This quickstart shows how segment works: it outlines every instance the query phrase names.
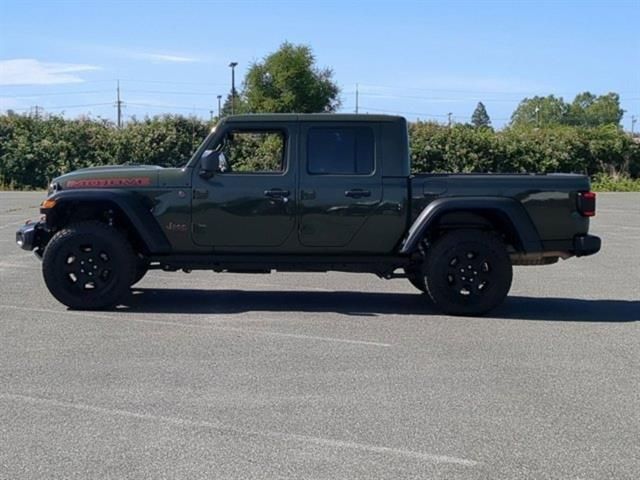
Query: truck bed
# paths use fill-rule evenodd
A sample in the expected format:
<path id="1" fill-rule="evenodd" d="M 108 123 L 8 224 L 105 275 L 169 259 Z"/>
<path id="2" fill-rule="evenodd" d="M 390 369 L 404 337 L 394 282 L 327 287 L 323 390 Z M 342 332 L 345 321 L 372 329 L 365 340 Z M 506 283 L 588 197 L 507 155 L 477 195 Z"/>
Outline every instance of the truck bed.
<path id="1" fill-rule="evenodd" d="M 433 199 L 445 197 L 483 196 L 508 197 L 521 202 L 534 224 L 546 248 L 554 248 L 554 243 L 569 240 L 576 234 L 586 234 L 589 226 L 589 219 L 576 213 L 576 192 L 590 190 L 590 182 L 588 176 L 577 174 L 480 174 L 476 173 L 462 174 L 445 174 L 420 174 L 410 177 L 411 206 L 412 204 L 411 222 Z"/>

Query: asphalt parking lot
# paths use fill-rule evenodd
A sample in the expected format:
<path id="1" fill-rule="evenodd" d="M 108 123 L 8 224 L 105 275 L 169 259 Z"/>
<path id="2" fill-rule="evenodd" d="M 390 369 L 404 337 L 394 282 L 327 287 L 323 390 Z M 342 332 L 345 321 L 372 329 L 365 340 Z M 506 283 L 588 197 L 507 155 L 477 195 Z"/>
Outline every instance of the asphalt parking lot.
<path id="1" fill-rule="evenodd" d="M 457 318 L 437 315 L 407 280 L 382 281 L 373 276 L 336 273 L 251 275 L 152 272 L 138 285 L 128 304 L 115 311 L 85 313 L 68 311 L 47 293 L 36 258 L 14 246 L 14 229 L 27 218 L 35 218 L 42 193 L 0 192 L 0 479 L 66 478 L 311 479 L 443 478 L 448 479 L 635 479 L 640 477 L 640 221 L 640 194 L 601 194 L 592 231 L 603 237 L 603 251 L 594 257 L 569 260 L 549 267 L 517 267 L 510 299 L 489 317 Z"/>

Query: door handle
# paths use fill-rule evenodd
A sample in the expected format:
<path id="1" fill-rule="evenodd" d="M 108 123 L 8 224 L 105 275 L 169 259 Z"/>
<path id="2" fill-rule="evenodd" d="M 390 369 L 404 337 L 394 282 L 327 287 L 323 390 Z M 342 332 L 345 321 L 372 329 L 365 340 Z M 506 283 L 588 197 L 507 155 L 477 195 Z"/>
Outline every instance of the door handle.
<path id="1" fill-rule="evenodd" d="M 265 196 L 271 198 L 284 198 L 288 197 L 291 193 L 287 190 L 279 189 L 272 189 L 268 190 L 265 190 L 264 193 Z"/>
<path id="2" fill-rule="evenodd" d="M 353 189 L 349 190 L 348 190 L 343 194 L 347 197 L 356 198 L 370 197 L 371 195 L 371 191 L 367 190 L 359 189 Z"/>

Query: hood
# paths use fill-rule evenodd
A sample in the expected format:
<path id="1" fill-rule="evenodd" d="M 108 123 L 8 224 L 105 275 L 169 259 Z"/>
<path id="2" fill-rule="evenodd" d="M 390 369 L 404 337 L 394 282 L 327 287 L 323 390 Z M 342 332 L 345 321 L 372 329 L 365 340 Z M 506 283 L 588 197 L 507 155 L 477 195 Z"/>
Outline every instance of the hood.
<path id="1" fill-rule="evenodd" d="M 73 171 L 58 177 L 52 181 L 52 191 L 84 188 L 92 189 L 97 188 L 145 188 L 157 186 L 158 182 L 159 172 L 164 168 L 156 166 L 132 165 L 116 165 L 112 166 L 104 166 L 85 168 Z"/>

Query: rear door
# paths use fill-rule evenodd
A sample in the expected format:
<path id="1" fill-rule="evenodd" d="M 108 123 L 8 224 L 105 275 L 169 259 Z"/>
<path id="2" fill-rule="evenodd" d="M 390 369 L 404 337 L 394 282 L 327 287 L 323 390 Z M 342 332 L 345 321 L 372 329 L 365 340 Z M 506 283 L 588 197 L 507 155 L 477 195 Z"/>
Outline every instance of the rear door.
<path id="1" fill-rule="evenodd" d="M 344 123 L 302 122 L 300 128 L 301 147 L 299 182 L 299 240 L 302 245 L 310 247 L 346 247 L 382 201 L 382 181 L 378 150 L 375 145 L 379 130 L 376 125 L 363 122 Z"/>

